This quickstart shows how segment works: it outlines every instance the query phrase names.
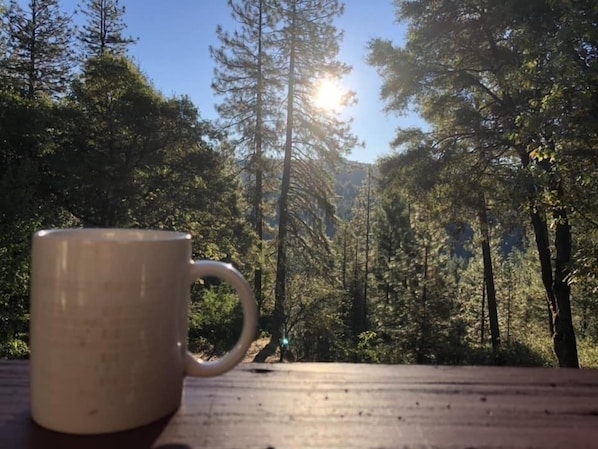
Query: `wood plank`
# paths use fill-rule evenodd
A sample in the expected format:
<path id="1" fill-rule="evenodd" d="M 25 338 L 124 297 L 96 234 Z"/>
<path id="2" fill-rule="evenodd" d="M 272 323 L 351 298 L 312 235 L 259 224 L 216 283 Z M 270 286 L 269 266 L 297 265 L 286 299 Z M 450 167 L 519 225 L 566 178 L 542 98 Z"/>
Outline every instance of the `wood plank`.
<path id="1" fill-rule="evenodd" d="M 533 368 L 398 366 L 343 364 L 244 364 L 226 375 L 210 379 L 186 379 L 182 407 L 172 416 L 141 429 L 97 437 L 75 437 L 47 431 L 33 424 L 29 418 L 28 364 L 23 362 L 0 362 L 0 448 L 28 449 L 45 447 L 78 448 L 157 448 L 161 449 L 228 448 L 282 449 L 287 448 L 435 448 L 443 449 L 472 448 L 570 449 L 598 448 L 598 371 Z"/>

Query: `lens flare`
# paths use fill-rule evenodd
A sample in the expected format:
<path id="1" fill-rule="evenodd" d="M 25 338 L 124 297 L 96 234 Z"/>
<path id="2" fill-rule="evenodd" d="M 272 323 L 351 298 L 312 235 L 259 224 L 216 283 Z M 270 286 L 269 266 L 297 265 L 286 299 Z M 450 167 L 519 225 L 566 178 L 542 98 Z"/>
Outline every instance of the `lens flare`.
<path id="1" fill-rule="evenodd" d="M 324 78 L 318 81 L 315 96 L 315 103 L 318 108 L 329 110 L 335 110 L 341 108 L 343 97 L 343 90 L 337 81 L 328 78 Z"/>

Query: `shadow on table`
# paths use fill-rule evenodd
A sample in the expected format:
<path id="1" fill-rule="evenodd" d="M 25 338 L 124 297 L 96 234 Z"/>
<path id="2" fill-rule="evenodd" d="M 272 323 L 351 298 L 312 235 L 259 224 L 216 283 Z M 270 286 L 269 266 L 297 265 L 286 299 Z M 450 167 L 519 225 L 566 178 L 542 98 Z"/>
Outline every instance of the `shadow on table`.
<path id="1" fill-rule="evenodd" d="M 15 417 L 0 429 L 0 447 L 26 449 L 52 448 L 69 449 L 118 449 L 122 448 L 133 449 L 192 449 L 188 446 L 183 444 L 159 444 L 158 440 L 171 419 L 173 414 L 145 426 L 132 430 L 108 434 L 90 436 L 84 435 L 71 435 L 50 431 L 38 425 L 31 419 L 28 411 Z"/>

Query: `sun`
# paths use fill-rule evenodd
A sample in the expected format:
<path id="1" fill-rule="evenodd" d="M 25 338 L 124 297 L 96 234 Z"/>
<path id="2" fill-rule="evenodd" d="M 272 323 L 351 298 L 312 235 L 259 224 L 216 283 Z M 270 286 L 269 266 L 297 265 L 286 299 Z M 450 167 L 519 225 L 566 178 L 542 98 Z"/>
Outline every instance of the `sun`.
<path id="1" fill-rule="evenodd" d="M 315 105 L 321 109 L 330 110 L 335 110 L 341 108 L 343 97 L 343 91 L 338 82 L 328 78 L 323 78 L 317 82 L 317 86 L 315 94 Z"/>

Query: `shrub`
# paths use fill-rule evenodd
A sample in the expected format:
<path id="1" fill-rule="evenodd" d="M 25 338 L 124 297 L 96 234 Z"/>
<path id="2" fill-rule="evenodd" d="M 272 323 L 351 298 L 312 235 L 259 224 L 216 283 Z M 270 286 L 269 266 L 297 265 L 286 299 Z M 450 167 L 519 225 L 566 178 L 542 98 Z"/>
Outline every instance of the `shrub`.
<path id="1" fill-rule="evenodd" d="M 26 342 L 18 338 L 14 338 L 7 341 L 0 349 L 0 358 L 17 359 L 25 359 L 29 357 L 30 351 L 29 347 Z"/>
<path id="2" fill-rule="evenodd" d="M 189 351 L 194 352 L 209 352 L 213 355 L 222 355 L 233 347 L 239 337 L 243 323 L 242 311 L 237 296 L 231 292 L 225 285 L 202 290 L 199 300 L 193 302 L 190 307 L 189 318 Z"/>

